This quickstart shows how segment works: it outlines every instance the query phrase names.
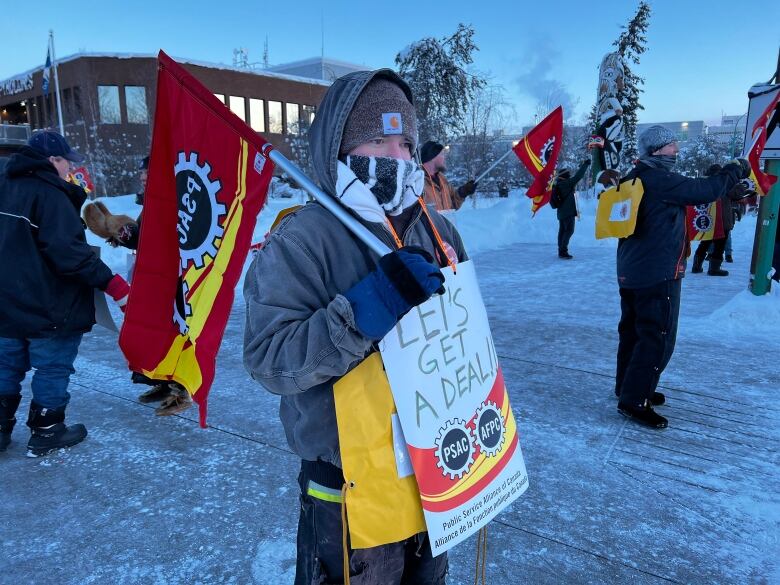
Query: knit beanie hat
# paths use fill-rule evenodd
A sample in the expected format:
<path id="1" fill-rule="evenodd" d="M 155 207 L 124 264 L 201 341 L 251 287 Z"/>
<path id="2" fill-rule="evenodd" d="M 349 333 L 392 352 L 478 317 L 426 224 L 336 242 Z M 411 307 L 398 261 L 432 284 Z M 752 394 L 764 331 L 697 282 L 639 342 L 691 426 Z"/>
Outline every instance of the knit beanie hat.
<path id="1" fill-rule="evenodd" d="M 347 154 L 356 147 L 377 137 L 391 135 L 402 135 L 412 142 L 412 151 L 417 147 L 417 123 L 415 110 L 403 90 L 396 83 L 381 77 L 377 77 L 368 83 L 358 97 L 347 119 L 342 137 L 339 154 Z"/>
<path id="2" fill-rule="evenodd" d="M 665 127 L 660 125 L 652 125 L 643 132 L 638 139 L 639 156 L 653 155 L 651 154 L 667 145 L 678 140 L 676 136 L 672 131 Z"/>
<path id="3" fill-rule="evenodd" d="M 445 147 L 441 144 L 437 143 L 433 141 L 428 141 L 423 144 L 420 150 L 421 163 L 424 164 L 435 158 Z"/>

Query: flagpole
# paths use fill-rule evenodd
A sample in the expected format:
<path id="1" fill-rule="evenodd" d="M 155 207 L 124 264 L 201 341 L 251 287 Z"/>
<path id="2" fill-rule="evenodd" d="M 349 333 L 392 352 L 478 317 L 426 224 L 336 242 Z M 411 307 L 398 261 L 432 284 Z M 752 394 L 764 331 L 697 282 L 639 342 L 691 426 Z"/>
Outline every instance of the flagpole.
<path id="1" fill-rule="evenodd" d="M 56 56 L 54 47 L 53 30 L 50 29 L 50 38 L 49 38 L 51 53 L 52 64 L 54 72 L 55 91 L 57 110 L 60 132 L 63 136 L 65 135 L 64 124 L 62 113 L 62 108 L 60 94 Z"/>
<path id="2" fill-rule="evenodd" d="M 334 215 L 364 243 L 381 257 L 391 253 L 391 249 L 379 239 L 335 200 L 316 186 L 298 167 L 270 144 L 266 143 L 262 149 L 263 156 L 272 161 L 295 180 L 306 191 Z"/>
<path id="3" fill-rule="evenodd" d="M 475 183 L 478 183 L 482 178 L 488 174 L 499 164 L 511 153 L 514 151 L 511 149 L 503 155 L 497 160 L 486 170 L 482 173 L 476 178 L 474 180 Z"/>

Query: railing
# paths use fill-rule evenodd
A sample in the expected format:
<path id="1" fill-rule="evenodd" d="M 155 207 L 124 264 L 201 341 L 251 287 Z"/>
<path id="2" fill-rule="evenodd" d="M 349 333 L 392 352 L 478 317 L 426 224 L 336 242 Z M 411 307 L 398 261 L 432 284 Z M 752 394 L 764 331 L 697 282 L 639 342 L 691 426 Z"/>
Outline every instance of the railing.
<path id="1" fill-rule="evenodd" d="M 0 144 L 26 144 L 31 135 L 31 127 L 28 125 L 16 125 L 0 124 Z"/>

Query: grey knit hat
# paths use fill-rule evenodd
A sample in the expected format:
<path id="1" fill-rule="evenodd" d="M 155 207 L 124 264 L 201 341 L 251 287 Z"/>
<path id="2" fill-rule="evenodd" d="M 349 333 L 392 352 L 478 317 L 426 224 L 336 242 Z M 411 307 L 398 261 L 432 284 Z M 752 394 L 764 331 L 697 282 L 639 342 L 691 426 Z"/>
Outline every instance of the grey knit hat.
<path id="1" fill-rule="evenodd" d="M 638 139 L 638 147 L 640 156 L 650 155 L 660 149 L 667 145 L 677 141 L 677 136 L 669 129 L 661 125 L 653 125 L 642 132 Z"/>
<path id="2" fill-rule="evenodd" d="M 412 142 L 412 151 L 416 150 L 417 136 L 417 127 L 416 114 L 413 106 L 400 86 L 385 78 L 377 77 L 368 83 L 359 96 L 346 122 L 339 151 L 342 155 L 348 153 L 356 147 L 376 137 L 390 135 L 402 135 Z"/>

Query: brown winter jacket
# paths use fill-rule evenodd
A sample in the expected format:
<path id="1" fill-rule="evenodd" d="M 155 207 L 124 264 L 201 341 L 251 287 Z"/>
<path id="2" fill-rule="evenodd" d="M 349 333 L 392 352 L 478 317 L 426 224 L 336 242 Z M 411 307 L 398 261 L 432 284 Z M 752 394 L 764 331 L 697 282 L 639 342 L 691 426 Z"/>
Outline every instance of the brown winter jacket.
<path id="1" fill-rule="evenodd" d="M 435 175 L 435 180 L 426 170 L 425 175 L 424 198 L 426 204 L 435 206 L 436 211 L 446 211 L 459 209 L 465 200 L 465 197 L 461 196 L 456 189 L 451 186 L 441 171 Z"/>

